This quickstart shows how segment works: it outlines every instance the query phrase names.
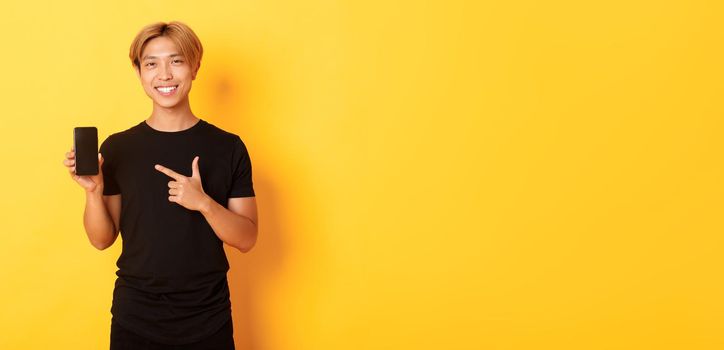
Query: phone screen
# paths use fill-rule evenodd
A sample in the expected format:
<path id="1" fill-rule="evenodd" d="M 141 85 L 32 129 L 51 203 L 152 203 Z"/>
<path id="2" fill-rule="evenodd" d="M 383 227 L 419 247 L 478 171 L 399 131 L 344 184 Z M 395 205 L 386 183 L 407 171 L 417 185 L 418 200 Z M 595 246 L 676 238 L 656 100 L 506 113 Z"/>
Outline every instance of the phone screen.
<path id="1" fill-rule="evenodd" d="M 98 154 L 98 146 L 97 127 L 74 127 L 75 169 L 77 175 L 96 175 L 99 173 Z"/>

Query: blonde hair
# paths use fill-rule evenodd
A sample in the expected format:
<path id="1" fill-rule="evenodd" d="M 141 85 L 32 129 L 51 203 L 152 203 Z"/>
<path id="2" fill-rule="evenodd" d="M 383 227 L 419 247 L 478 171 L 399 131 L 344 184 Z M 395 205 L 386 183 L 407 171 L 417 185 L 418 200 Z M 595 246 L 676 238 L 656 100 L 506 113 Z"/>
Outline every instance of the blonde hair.
<path id="1" fill-rule="evenodd" d="M 131 43 L 129 55 L 133 66 L 140 71 L 141 56 L 146 45 L 149 41 L 157 37 L 165 36 L 172 40 L 191 65 L 193 72 L 200 67 L 201 60 L 203 53 L 203 48 L 199 39 L 190 27 L 183 23 L 178 21 L 173 21 L 169 22 L 159 22 L 150 24 L 142 28 Z"/>

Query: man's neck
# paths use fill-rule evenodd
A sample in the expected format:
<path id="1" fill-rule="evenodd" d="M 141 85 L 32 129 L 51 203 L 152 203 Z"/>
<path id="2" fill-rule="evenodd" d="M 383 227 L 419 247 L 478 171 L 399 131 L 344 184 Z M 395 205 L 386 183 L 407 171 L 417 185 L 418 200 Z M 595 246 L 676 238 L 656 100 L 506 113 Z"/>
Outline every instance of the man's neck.
<path id="1" fill-rule="evenodd" d="M 199 119 L 192 113 L 187 99 L 186 103 L 182 103 L 170 108 L 163 107 L 155 104 L 151 116 L 146 121 L 147 124 L 156 130 L 170 132 L 181 131 L 189 128 L 196 124 Z"/>

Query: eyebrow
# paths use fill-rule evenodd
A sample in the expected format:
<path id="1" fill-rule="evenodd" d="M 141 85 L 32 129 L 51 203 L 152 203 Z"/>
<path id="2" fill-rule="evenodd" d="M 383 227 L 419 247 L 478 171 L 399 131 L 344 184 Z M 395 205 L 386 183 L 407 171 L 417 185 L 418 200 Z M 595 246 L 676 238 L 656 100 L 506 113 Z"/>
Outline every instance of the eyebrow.
<path id="1" fill-rule="evenodd" d="M 154 59 L 159 58 L 156 56 L 148 55 L 144 57 L 143 56 L 142 61 L 144 61 L 150 59 Z M 183 55 L 178 53 L 175 53 L 168 55 L 168 57 L 183 56 Z"/>

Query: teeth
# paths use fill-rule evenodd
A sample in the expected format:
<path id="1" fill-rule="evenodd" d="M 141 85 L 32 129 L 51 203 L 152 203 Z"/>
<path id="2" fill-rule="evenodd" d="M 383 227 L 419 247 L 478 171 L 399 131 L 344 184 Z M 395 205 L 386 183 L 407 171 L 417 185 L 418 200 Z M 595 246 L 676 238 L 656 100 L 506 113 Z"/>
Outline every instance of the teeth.
<path id="1" fill-rule="evenodd" d="M 171 86 L 173 87 L 157 87 L 156 89 L 164 93 L 168 93 L 176 89 L 176 86 Z"/>

